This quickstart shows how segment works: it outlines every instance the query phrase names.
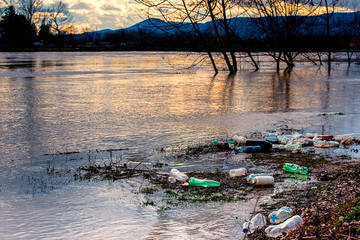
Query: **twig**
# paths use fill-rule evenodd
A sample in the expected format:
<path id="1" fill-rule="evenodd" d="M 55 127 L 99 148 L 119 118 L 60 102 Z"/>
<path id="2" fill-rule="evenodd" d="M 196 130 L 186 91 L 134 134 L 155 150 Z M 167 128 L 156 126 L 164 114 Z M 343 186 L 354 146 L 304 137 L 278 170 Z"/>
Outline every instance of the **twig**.
<path id="1" fill-rule="evenodd" d="M 360 240 L 360 238 L 354 237 L 347 235 L 342 234 L 338 234 L 339 236 L 352 239 L 356 240 Z"/>

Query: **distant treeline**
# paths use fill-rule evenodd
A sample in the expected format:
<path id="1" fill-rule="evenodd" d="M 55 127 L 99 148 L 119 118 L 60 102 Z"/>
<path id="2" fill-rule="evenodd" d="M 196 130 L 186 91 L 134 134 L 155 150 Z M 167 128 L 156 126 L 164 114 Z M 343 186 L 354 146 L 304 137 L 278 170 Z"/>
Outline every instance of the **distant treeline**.
<path id="1" fill-rule="evenodd" d="M 278 71 L 281 63 L 285 63 L 289 69 L 295 65 L 295 58 L 304 53 L 318 53 L 311 57 L 306 56 L 310 61 L 322 63 L 323 52 L 327 53 L 327 61 L 329 66 L 333 58 L 331 52 L 340 51 L 347 52 L 349 65 L 353 58 L 353 53 L 360 49 L 360 12 L 337 13 L 334 6 L 342 1 L 337 0 L 317 1 L 316 7 L 311 0 L 292 1 L 284 0 L 215 0 L 201 0 L 198 5 L 194 5 L 184 0 L 171 11 L 163 12 L 164 7 L 175 6 L 175 0 L 135 0 L 154 12 L 160 12 L 160 18 L 154 18 L 149 14 L 146 20 L 126 29 L 114 30 L 92 31 L 88 29 L 81 34 L 74 34 L 74 28 L 71 24 L 71 19 L 68 9 L 61 1 L 46 9 L 40 10 L 44 15 L 35 21 L 35 17 L 26 9 L 33 9 L 27 6 L 17 9 L 13 6 L 9 6 L 1 13 L 0 28 L 0 47 L 3 51 L 20 50 L 149 50 L 176 51 L 199 51 L 207 53 L 216 73 L 219 60 L 213 58 L 213 54 L 220 54 L 229 71 L 237 72 L 237 60 L 239 52 L 246 53 L 256 70 L 260 68 L 253 57 L 253 53 L 260 52 L 265 52 L 274 59 Z M 239 7 L 248 10 L 240 14 L 231 14 Z M 323 15 L 315 13 L 322 8 Z M 26 5 L 29 1 L 17 0 Z M 254 14 L 246 14 L 251 10 Z"/>

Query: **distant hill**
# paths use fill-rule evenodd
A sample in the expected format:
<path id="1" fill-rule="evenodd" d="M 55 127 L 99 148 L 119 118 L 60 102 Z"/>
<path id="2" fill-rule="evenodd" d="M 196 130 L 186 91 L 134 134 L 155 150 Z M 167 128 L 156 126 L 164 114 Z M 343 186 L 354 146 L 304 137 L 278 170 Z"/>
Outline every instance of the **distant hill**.
<path id="1" fill-rule="evenodd" d="M 123 29 L 113 30 L 108 29 L 92 32 L 102 38 L 105 34 L 114 33 L 121 31 L 133 31 L 137 32 L 141 31 L 149 33 L 161 35 L 164 34 L 173 34 L 193 32 L 193 26 L 189 23 L 167 22 L 160 19 L 150 18 Z M 254 19 L 246 17 L 241 17 L 228 20 L 231 27 L 236 30 L 235 34 L 242 39 L 249 39 L 261 35 L 254 23 Z M 324 25 L 325 21 L 324 14 L 317 17 L 316 25 L 314 16 L 306 17 L 305 22 L 302 29 L 299 29 L 300 33 L 304 34 L 311 33 L 320 35 L 324 33 Z M 333 33 L 340 30 L 335 28 L 335 24 L 340 21 L 344 24 L 351 25 L 355 18 L 360 19 L 360 12 L 356 12 L 352 13 L 335 13 L 331 20 L 331 28 Z M 214 33 L 212 21 L 199 24 L 199 27 L 202 32 Z"/>

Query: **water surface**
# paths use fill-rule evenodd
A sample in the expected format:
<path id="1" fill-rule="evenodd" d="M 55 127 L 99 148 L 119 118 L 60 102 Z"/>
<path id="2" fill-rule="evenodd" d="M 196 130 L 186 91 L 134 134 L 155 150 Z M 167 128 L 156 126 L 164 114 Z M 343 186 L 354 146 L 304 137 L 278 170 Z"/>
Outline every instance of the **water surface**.
<path id="1" fill-rule="evenodd" d="M 47 53 L 0 53 L 0 169 L 1 173 L 0 182 L 0 234 L 3 239 L 84 239 L 237 239 L 241 238 L 241 225 L 251 212 L 254 202 L 205 204 L 161 210 L 151 206 L 142 206 L 149 196 L 135 193 L 145 182 L 141 179 L 131 179 L 113 182 L 95 181 L 74 181 L 73 170 L 92 161 L 106 161 L 112 158 L 118 161 L 134 160 L 157 161 L 167 161 L 154 150 L 160 148 L 184 147 L 190 145 L 208 143 L 215 139 L 257 131 L 276 129 L 280 126 L 293 126 L 325 134 L 337 134 L 359 132 L 360 84 L 359 64 L 349 67 L 345 64 L 334 65 L 330 76 L 326 68 L 304 63 L 298 65 L 293 71 L 276 73 L 271 62 L 261 58 L 261 72 L 246 70 L 230 77 L 225 71 L 215 76 L 207 62 L 197 69 L 185 69 L 196 56 L 180 53 L 144 52 L 118 52 L 65 53 L 51 52 Z M 184 170 L 202 168 L 204 163 L 169 163 L 169 167 L 174 166 Z M 228 170 L 226 163 L 209 161 L 205 167 Z M 49 175 L 48 167 L 57 169 L 58 173 Z M 109 154 L 108 149 L 128 149 Z M 77 154 L 58 154 L 66 152 L 80 152 Z M 242 63 L 243 68 L 248 68 L 246 63 Z"/>

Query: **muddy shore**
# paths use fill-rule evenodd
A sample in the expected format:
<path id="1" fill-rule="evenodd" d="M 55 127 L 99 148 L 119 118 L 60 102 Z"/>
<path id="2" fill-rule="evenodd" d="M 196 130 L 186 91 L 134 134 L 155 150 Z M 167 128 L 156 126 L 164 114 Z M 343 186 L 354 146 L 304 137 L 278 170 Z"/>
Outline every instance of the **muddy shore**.
<path id="1" fill-rule="evenodd" d="M 299 229 L 282 236 L 277 239 L 360 239 L 360 159 L 356 159 L 346 156 L 332 156 L 310 153 L 296 153 L 285 151 L 273 151 L 265 153 L 247 153 L 235 154 L 233 149 L 219 149 L 213 145 L 190 147 L 174 154 L 176 159 L 183 161 L 190 161 L 196 158 L 204 158 L 219 159 L 219 161 L 234 161 L 238 163 L 242 161 L 254 166 L 260 166 L 264 170 L 273 174 L 277 184 L 285 184 L 281 191 L 274 194 L 272 186 L 258 187 L 248 182 L 244 176 L 230 178 L 227 172 L 187 171 L 188 177 L 207 178 L 221 182 L 221 186 L 217 188 L 197 188 L 186 186 L 178 182 L 170 184 L 167 174 L 158 170 L 138 169 L 129 169 L 123 166 L 90 166 L 81 170 L 84 174 L 80 177 L 110 179 L 114 180 L 141 175 L 149 179 L 152 185 L 144 187 L 139 191 L 145 194 L 150 194 L 161 189 L 165 192 L 167 206 L 158 204 L 155 200 L 147 203 L 163 210 L 187 202 L 236 201 L 240 201 L 257 197 L 269 196 L 266 201 L 258 201 L 252 214 L 261 213 L 266 216 L 271 212 L 283 206 L 290 206 L 296 215 L 299 215 L 306 219 L 305 224 Z M 282 169 L 285 162 L 289 162 L 305 166 L 309 169 L 309 174 L 303 175 L 285 173 Z M 245 235 L 243 239 L 275 239 L 267 237 L 264 231 L 265 227 L 254 233 Z M 161 169 L 161 164 L 156 168 Z M 159 149 L 161 153 L 165 149 Z M 159 188 L 153 186 L 162 186 Z"/>

